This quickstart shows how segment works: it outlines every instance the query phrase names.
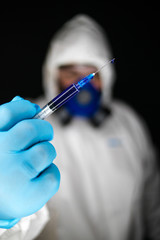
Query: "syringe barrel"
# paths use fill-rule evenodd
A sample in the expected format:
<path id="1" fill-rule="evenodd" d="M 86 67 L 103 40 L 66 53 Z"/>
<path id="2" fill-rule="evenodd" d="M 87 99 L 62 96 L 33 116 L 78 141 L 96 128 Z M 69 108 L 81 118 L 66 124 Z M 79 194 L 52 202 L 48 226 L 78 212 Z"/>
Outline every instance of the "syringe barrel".
<path id="1" fill-rule="evenodd" d="M 71 98 L 76 95 L 79 91 L 75 84 L 73 84 L 59 94 L 48 103 L 49 108 L 53 110 L 52 111 L 56 110 L 64 104 Z"/>
<path id="2" fill-rule="evenodd" d="M 79 91 L 78 87 L 74 84 L 71 85 L 66 89 L 59 94 L 54 98 L 47 104 L 42 108 L 40 112 L 36 115 L 35 116 L 34 118 L 39 119 L 44 119 L 54 112 L 60 107 L 64 104 L 79 92 Z"/>

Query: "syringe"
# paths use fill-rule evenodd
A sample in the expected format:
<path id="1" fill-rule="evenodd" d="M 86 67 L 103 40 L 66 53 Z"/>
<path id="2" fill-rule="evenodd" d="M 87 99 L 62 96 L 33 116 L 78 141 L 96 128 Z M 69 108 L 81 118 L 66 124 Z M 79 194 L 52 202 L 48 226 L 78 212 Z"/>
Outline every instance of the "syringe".
<path id="1" fill-rule="evenodd" d="M 88 75 L 79 81 L 75 84 L 70 85 L 70 86 L 59 94 L 43 107 L 38 114 L 37 114 L 32 118 L 37 119 L 42 119 L 42 120 L 46 118 L 53 113 L 59 108 L 63 105 L 74 96 L 78 93 L 80 92 L 81 88 L 91 80 L 95 75 L 96 74 L 100 71 L 107 65 L 111 63 L 114 63 L 115 58 L 111 59 L 113 60 L 108 61 L 95 72 Z"/>

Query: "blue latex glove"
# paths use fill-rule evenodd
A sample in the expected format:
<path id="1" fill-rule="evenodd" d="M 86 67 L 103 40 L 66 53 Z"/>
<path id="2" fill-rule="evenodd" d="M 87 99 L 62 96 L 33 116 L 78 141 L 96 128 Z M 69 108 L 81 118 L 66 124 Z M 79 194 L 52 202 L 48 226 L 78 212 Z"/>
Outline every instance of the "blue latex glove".
<path id="1" fill-rule="evenodd" d="M 34 213 L 44 206 L 47 201 L 56 193 L 59 187 L 60 179 L 60 174 L 58 169 L 52 162 L 56 156 L 56 152 L 53 146 L 49 141 L 53 139 L 53 130 L 51 124 L 47 121 L 36 119 L 31 119 L 37 112 L 38 105 L 32 103 L 19 97 L 15 97 L 11 102 L 4 104 L 0 106 L 0 227 L 9 228 L 19 221 L 21 217 L 27 216 Z"/>

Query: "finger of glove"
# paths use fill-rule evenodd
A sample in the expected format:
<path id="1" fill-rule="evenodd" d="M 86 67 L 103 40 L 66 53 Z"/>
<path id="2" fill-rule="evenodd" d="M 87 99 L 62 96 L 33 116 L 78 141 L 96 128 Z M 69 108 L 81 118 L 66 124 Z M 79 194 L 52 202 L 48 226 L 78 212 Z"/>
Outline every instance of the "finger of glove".
<path id="1" fill-rule="evenodd" d="M 38 111 L 39 112 L 41 109 L 39 105 L 38 104 L 32 103 L 34 107 L 35 107 L 37 112 L 36 111 L 36 115 Z M 18 96 L 14 97 L 11 101 L 15 101 L 24 100 L 22 97 Z"/>
<path id="2" fill-rule="evenodd" d="M 11 102 L 14 101 L 24 100 L 25 99 L 19 96 L 15 96 L 11 101 Z"/>
<path id="3" fill-rule="evenodd" d="M 33 184 L 32 185 L 32 192 L 33 190 L 37 200 L 37 201 L 41 201 L 42 206 L 58 191 L 60 184 L 60 174 L 59 170 L 56 165 L 52 163 L 48 168 L 44 171 L 36 178 L 31 180 Z"/>
<path id="4" fill-rule="evenodd" d="M 6 143 L 4 144 L 4 148 L 9 150 L 12 151 L 20 151 L 28 149 L 30 147 L 35 144 L 39 142 L 46 141 L 51 141 L 53 138 L 53 130 L 52 125 L 48 122 L 44 120 L 36 119 L 26 119 L 28 120 L 24 120 L 18 123 L 12 128 L 7 132 L 6 132 L 4 137 L 3 135 L 3 143 L 0 144 Z"/>
<path id="5" fill-rule="evenodd" d="M 21 156 L 22 162 L 21 166 L 23 167 L 23 171 L 28 175 L 30 179 L 34 178 L 47 168 L 48 168 L 51 163 L 52 163 L 56 156 L 56 151 L 52 144 L 48 142 L 42 142 L 35 145 L 29 149 L 23 152 L 22 152 Z"/>
<path id="6" fill-rule="evenodd" d="M 0 131 L 6 131 L 13 127 L 14 125 L 20 121 L 25 119 L 32 118 L 37 112 L 37 106 L 36 106 L 29 101 L 27 100 L 22 100 L 15 98 L 11 101 L 12 102 L 6 103 L 0 106 L 0 117 L 1 115 L 0 122 Z"/>

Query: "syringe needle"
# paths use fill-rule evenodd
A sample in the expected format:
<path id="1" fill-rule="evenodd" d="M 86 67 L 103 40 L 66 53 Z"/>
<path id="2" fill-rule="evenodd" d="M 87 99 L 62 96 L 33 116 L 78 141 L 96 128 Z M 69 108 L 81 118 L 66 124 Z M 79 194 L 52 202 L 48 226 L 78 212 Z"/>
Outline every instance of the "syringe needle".
<path id="1" fill-rule="evenodd" d="M 114 57 L 113 59 L 112 59 L 109 61 L 108 61 L 103 65 L 95 72 L 94 71 L 94 75 L 98 73 L 100 71 L 107 65 L 111 63 L 114 63 L 115 59 Z"/>

